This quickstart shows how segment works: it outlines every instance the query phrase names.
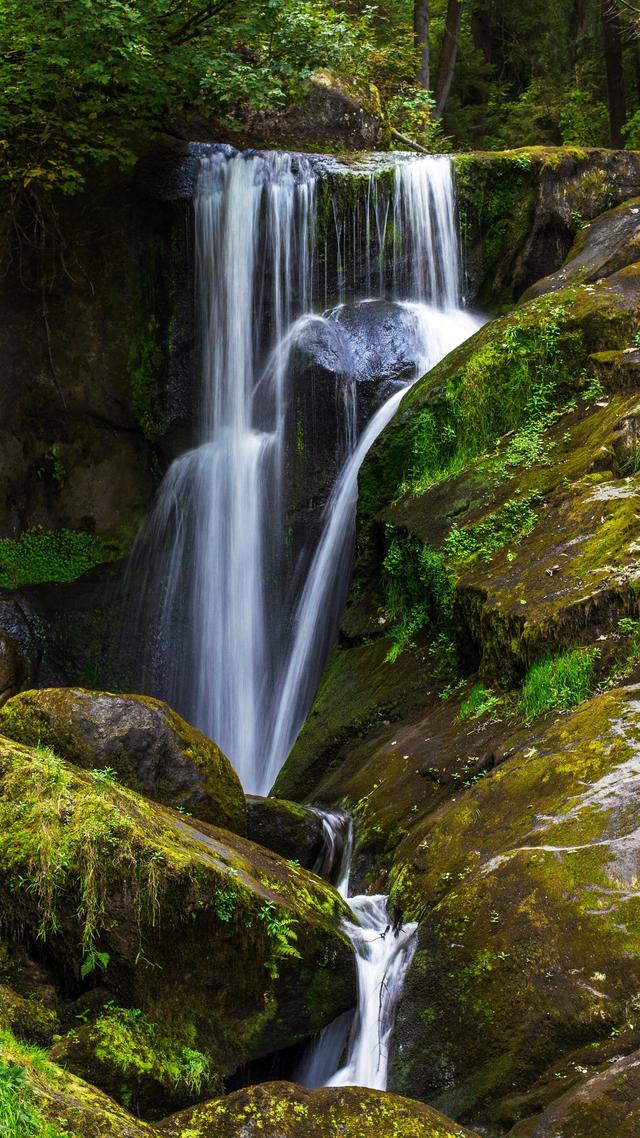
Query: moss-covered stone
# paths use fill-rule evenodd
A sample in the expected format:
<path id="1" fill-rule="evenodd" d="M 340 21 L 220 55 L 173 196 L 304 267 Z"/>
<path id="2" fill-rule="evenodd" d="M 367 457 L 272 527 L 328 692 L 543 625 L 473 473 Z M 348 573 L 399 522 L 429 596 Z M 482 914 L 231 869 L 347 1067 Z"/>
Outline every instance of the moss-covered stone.
<path id="1" fill-rule="evenodd" d="M 222 1080 L 246 1061 L 306 1038 L 352 1004 L 354 980 L 350 947 L 338 926 L 346 906 L 328 884 L 242 838 L 184 817 L 98 775 L 72 767 L 47 749 L 30 749 L 2 738 L 0 742 L 0 907 L 3 923 L 35 942 L 56 973 L 81 990 L 100 979 L 107 1005 L 110 997 L 117 1008 L 138 1010 L 166 1042 L 161 1047 L 202 1053 L 208 1062 L 208 1080 Z M 123 1097 L 141 1071 L 133 1064 L 131 1084 L 124 1074 L 119 1089 Z M 170 1065 L 165 1065 L 164 1087 L 176 1092 Z M 75 1069 L 89 1072 L 82 1059 Z M 93 1004 L 88 1021 L 95 1027 Z"/>
<path id="2" fill-rule="evenodd" d="M 323 820 L 308 807 L 281 799 L 248 795 L 247 800 L 247 834 L 249 838 L 288 859 L 292 859 L 304 867 L 318 872 L 316 866 L 322 861 L 323 841 Z"/>
<path id="3" fill-rule="evenodd" d="M 446 1119 L 424 1104 L 381 1092 L 356 1087 L 309 1090 L 287 1083 L 267 1083 L 240 1091 L 223 1099 L 204 1104 L 165 1120 L 157 1130 L 168 1138 L 239 1138 L 248 1133 L 247 1127 L 266 1138 L 334 1138 L 335 1134 L 348 1138 L 474 1138 L 469 1131 Z"/>
<path id="4" fill-rule="evenodd" d="M 190 813 L 201 819 L 238 833 L 246 833 L 245 801 L 240 782 L 228 759 L 212 741 L 187 723 L 162 701 L 147 696 L 119 695 L 76 688 L 53 688 L 19 693 L 3 707 L 0 719 L 0 732 L 24 744 L 50 746 L 58 756 L 85 769 L 112 772 L 114 778 L 159 802 Z"/>
<path id="5" fill-rule="evenodd" d="M 397 1022 L 392 1087 L 426 1099 L 449 1113 L 485 1123 L 514 1124 L 523 1109 L 509 1097 L 525 1091 L 549 1066 L 555 1071 L 567 1052 L 620 1035 L 620 1051 L 628 1049 L 624 1034 L 636 1031 L 632 1005 L 640 986 L 640 910 L 635 886 L 638 862 L 638 741 L 640 730 L 639 688 L 635 686 L 601 695 L 528 742 L 489 776 L 461 791 L 417 825 L 398 848 L 392 873 L 391 898 L 409 915 L 422 917 L 416 954 L 408 976 Z"/>

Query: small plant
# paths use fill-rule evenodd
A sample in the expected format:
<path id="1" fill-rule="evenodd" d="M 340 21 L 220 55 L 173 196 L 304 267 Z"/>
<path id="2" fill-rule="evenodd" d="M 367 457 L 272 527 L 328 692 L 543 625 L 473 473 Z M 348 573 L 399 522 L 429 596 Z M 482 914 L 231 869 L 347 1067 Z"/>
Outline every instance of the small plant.
<path id="1" fill-rule="evenodd" d="M 271 943 L 271 953 L 264 966 L 275 981 L 279 975 L 278 962 L 285 958 L 302 958 L 300 953 L 293 942 L 297 941 L 297 935 L 293 926 L 298 923 L 296 918 L 288 914 L 283 913 L 279 914 L 274 903 L 267 900 L 260 910 L 258 916 L 265 923 L 267 935 Z"/>
<path id="2" fill-rule="evenodd" d="M 228 890 L 223 890 L 217 889 L 214 895 L 213 907 L 218 919 L 225 923 L 229 923 L 232 919 L 235 912 L 238 898 L 237 891 L 232 889 Z"/>
<path id="3" fill-rule="evenodd" d="M 596 375 L 588 378 L 588 379 L 582 392 L 582 396 L 585 403 L 590 404 L 595 402 L 603 397 L 604 393 L 604 389 L 601 382 Z"/>
<path id="4" fill-rule="evenodd" d="M 458 721 L 463 721 L 471 719 L 477 719 L 486 714 L 494 710 L 502 702 L 500 697 L 487 688 L 482 684 L 476 684 L 472 690 L 467 700 L 464 701 L 460 708 L 458 716 Z"/>
<path id="5" fill-rule="evenodd" d="M 45 1120 L 37 1108 L 28 1078 L 29 1072 L 27 1067 L 9 1058 L 1 1058 L 0 1063 L 0 1135 L 4 1138 L 64 1138 L 64 1134 Z M 3 1045 L 7 1037 L 7 1033 L 3 1033 Z M 34 1048 L 34 1062 L 41 1061 L 35 1057 Z M 24 1048 L 25 1053 L 32 1049 Z"/>
<path id="6" fill-rule="evenodd" d="M 546 657 L 532 666 L 525 677 L 519 702 L 519 709 L 528 721 L 551 709 L 563 710 L 575 707 L 589 696 L 594 686 L 594 663 L 598 655 L 598 650 L 594 648 L 590 649 L 574 648 L 562 654 Z"/>
<path id="7" fill-rule="evenodd" d="M 110 785 L 114 784 L 118 782 L 118 774 L 116 770 L 110 767 L 103 768 L 93 768 L 90 772 L 97 781 Z"/>

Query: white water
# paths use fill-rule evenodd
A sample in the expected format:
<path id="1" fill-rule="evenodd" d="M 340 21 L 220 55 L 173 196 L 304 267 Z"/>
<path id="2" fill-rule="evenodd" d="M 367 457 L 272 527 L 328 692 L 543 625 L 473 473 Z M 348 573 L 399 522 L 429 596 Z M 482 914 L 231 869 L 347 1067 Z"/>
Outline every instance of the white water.
<path id="1" fill-rule="evenodd" d="M 298 1080 L 309 1087 L 354 1085 L 386 1090 L 389 1046 L 405 977 L 415 950 L 416 923 L 407 923 L 395 929 L 388 911 L 388 897 L 381 895 L 348 897 L 349 877 L 348 867 L 353 843 L 350 830 L 342 851 L 339 890 L 349 903 L 354 919 L 344 921 L 342 927 L 354 947 L 357 971 L 358 1007 L 350 1022 L 343 1015 L 323 1030 L 298 1072 Z M 317 810 L 323 818 L 329 849 L 334 855 L 344 831 L 344 815 Z M 345 1064 L 339 1065 L 349 1036 Z"/>
<path id="2" fill-rule="evenodd" d="M 143 616 L 154 646 L 154 678 L 148 685 L 219 744 L 233 763 L 247 792 L 263 794 L 269 791 L 303 723 L 337 629 L 350 578 L 358 472 L 368 449 L 393 415 L 404 392 L 397 389 L 357 436 L 356 382 L 344 386 L 344 428 L 335 448 L 345 462 L 323 512 L 318 548 L 305 551 L 306 578 L 301 588 L 290 590 L 296 567 L 287 562 L 285 461 L 290 408 L 294 397 L 291 355 L 303 331 L 316 322 L 340 331 L 340 316 L 313 314 L 316 172 L 307 159 L 284 154 L 229 155 L 208 148 L 202 153 L 196 197 L 196 287 L 202 355 L 201 444 L 176 460 L 165 477 L 155 508 L 137 547 L 136 571 L 143 592 L 153 597 Z M 451 165 L 445 158 L 398 161 L 392 199 L 382 200 L 371 178 L 358 232 L 336 213 L 337 266 L 341 295 L 346 298 L 348 271 L 365 249 L 366 287 L 374 285 L 374 249 L 379 291 L 392 275 L 394 295 L 411 315 L 419 345 L 415 376 L 424 372 L 476 329 L 479 321 L 461 308 L 459 292 L 459 259 Z M 393 253 L 387 266 L 386 226 L 393 216 Z"/>

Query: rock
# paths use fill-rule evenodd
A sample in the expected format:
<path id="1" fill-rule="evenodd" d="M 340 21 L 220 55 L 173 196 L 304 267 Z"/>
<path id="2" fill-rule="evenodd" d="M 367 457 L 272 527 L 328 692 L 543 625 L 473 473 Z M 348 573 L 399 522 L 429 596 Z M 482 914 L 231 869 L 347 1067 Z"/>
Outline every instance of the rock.
<path id="1" fill-rule="evenodd" d="M 247 1123 L 265 1138 L 333 1138 L 338 1134 L 347 1138 L 459 1138 L 474 1138 L 469 1131 L 443 1117 L 426 1105 L 383 1092 L 354 1087 L 308 1090 L 290 1083 L 265 1083 L 239 1091 L 225 1098 L 201 1105 L 165 1120 L 158 1127 L 158 1132 L 167 1138 L 177 1138 L 188 1133 L 191 1138 L 240 1138 L 247 1133 Z"/>
<path id="2" fill-rule="evenodd" d="M 640 914 L 634 887 L 640 859 L 640 767 L 636 756 L 640 724 L 640 686 L 634 685 L 599 696 L 540 732 L 484 779 L 469 786 L 418 824 L 397 849 L 392 877 L 392 901 L 422 920 L 397 1019 L 391 1081 L 393 1089 L 431 1101 L 438 1109 L 472 1120 L 472 1125 L 511 1125 L 523 1115 L 513 1097 L 525 1093 L 546 1070 L 559 1071 L 568 1054 L 592 1045 L 590 1064 L 597 1065 L 597 1049 L 617 1038 L 621 1052 L 629 1047 L 624 1035 L 635 1032 L 632 1004 L 640 985 Z"/>
<path id="3" fill-rule="evenodd" d="M 551 649 L 591 643 L 615 629 L 619 619 L 637 612 L 637 551 L 640 527 L 634 506 L 637 480 L 634 445 L 637 395 L 611 371 L 611 387 L 588 390 L 584 377 L 593 352 L 625 349 L 636 329 L 637 266 L 596 285 L 583 285 L 532 301 L 486 326 L 415 385 L 366 458 L 359 477 L 359 558 L 338 644 L 329 661 L 313 707 L 276 784 L 275 793 L 288 798 L 337 803 L 346 795 L 353 806 L 379 783 L 385 800 L 378 845 L 385 846 L 396 826 L 404 826 L 415 787 L 412 771 L 423 763 L 440 768 L 439 756 L 429 763 L 424 739 L 442 739 L 446 764 L 454 752 L 449 712 L 440 715 L 438 693 L 461 675 L 450 666 L 455 645 L 465 675 L 480 671 L 509 685 L 518 684 L 529 665 Z M 547 412 L 526 427 L 528 400 L 541 383 Z M 480 759 L 493 751 L 476 750 L 471 740 L 471 753 Z M 553 328 L 550 357 L 545 328 Z M 394 761 L 390 750 L 393 739 L 399 741 Z"/>
<path id="4" fill-rule="evenodd" d="M 351 948 L 339 927 L 346 905 L 330 886 L 241 837 L 185 817 L 113 782 L 103 771 L 95 774 L 76 768 L 42 747 L 34 750 L 0 738 L 0 906 L 5 924 L 35 945 L 53 973 L 86 997 L 86 1009 L 75 1029 L 58 1041 L 54 1052 L 71 1069 L 155 1117 L 219 1090 L 224 1080 L 249 1061 L 305 1040 L 355 1002 Z M 98 980 L 103 994 L 98 1008 L 90 993 Z"/>
<path id="5" fill-rule="evenodd" d="M 640 260 L 640 198 L 633 198 L 619 206 L 602 214 L 581 228 L 562 268 L 532 285 L 524 294 L 525 300 L 580 283 L 589 283 L 609 276 L 623 268 Z"/>
<path id="6" fill-rule="evenodd" d="M 321 818 L 311 808 L 280 799 L 248 795 L 246 799 L 247 813 L 247 835 L 250 839 L 288 859 L 295 859 L 304 868 L 316 872 L 323 848 L 323 827 Z"/>
<path id="7" fill-rule="evenodd" d="M 512 151 L 464 154 L 455 157 L 459 203 L 467 224 L 467 243 L 465 261 L 470 299 L 497 311 L 519 297 L 539 279 L 557 271 L 569 253 L 580 226 L 627 199 L 638 196 L 640 188 L 640 157 L 633 152 L 565 147 L 531 147 Z"/>
<path id="8" fill-rule="evenodd" d="M 599 1138 L 606 1134 L 616 1135 L 616 1138 L 636 1138 L 640 1125 L 640 1050 L 613 1060 L 596 1072 L 589 1075 L 556 1100 L 540 1115 L 529 1118 L 517 1124 L 509 1133 L 508 1138 Z"/>
<path id="9" fill-rule="evenodd" d="M 0 732 L 21 743 L 48 746 L 60 757 L 85 769 L 112 769 L 119 780 L 158 802 L 193 813 L 197 818 L 243 834 L 246 829 L 244 796 L 239 780 L 227 758 L 213 742 L 186 722 L 161 701 L 146 696 L 118 695 L 75 688 L 52 688 L 24 692 L 10 700 L 0 713 Z"/>
<path id="10" fill-rule="evenodd" d="M 118 1105 L 108 1096 L 45 1058 L 43 1054 L 21 1044 L 6 1032 L 2 1034 L 3 1102 L 8 1116 L 12 1106 L 19 1106 L 19 1116 L 26 1128 L 21 1132 L 37 1135 L 62 1134 L 77 1135 L 83 1138 L 154 1138 L 152 1129 Z"/>

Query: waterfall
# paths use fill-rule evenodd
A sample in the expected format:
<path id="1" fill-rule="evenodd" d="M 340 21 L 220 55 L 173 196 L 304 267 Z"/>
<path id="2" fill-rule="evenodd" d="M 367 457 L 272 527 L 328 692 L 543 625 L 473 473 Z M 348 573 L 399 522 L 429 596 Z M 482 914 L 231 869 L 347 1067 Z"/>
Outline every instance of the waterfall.
<path id="1" fill-rule="evenodd" d="M 268 792 L 303 723 L 337 629 L 350 577 L 358 472 L 367 451 L 395 411 L 406 386 L 476 329 L 478 320 L 462 309 L 459 293 L 460 272 L 451 161 L 445 158 L 399 158 L 385 190 L 373 173 L 364 173 L 355 203 L 342 209 L 337 192 L 332 195 L 329 234 L 317 240 L 319 196 L 328 186 L 323 163 L 309 156 L 254 152 L 244 155 L 202 146 L 195 200 L 195 265 L 201 371 L 200 444 L 172 463 L 134 552 L 132 575 L 143 598 L 141 617 L 152 657 L 144 683 L 218 743 L 235 765 L 247 793 Z M 287 464 L 294 416 L 296 352 L 310 331 L 328 335 L 342 375 L 340 427 L 335 442 L 336 480 L 316 529 L 293 564 L 287 529 Z M 337 309 L 323 314 L 313 310 L 318 298 L 361 302 L 373 293 L 394 299 L 417 344 L 410 371 L 367 422 L 361 422 L 357 382 L 363 349 Z M 366 314 L 366 306 L 351 311 L 352 321 Z"/>
<path id="2" fill-rule="evenodd" d="M 384 895 L 361 895 L 348 897 L 349 879 L 348 867 L 352 846 L 351 826 L 345 839 L 345 817 L 343 813 L 316 810 L 323 819 L 328 859 L 340 860 L 340 893 L 348 901 L 354 920 L 344 920 L 342 927 L 354 947 L 357 972 L 358 1004 L 355 1014 L 350 1017 L 341 1016 L 321 1032 L 297 1073 L 298 1080 L 306 1086 L 362 1086 L 386 1090 L 389 1046 L 404 981 L 415 950 L 416 923 L 396 924 L 388 912 L 388 897 Z M 346 1046 L 346 1062 L 340 1064 Z"/>

